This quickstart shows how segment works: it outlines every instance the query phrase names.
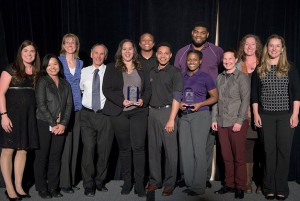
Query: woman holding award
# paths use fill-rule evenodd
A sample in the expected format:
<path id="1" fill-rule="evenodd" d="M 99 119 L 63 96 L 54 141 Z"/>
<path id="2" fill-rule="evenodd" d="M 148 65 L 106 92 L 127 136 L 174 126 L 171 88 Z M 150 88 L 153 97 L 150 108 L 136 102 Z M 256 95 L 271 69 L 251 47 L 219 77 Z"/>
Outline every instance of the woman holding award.
<path id="1" fill-rule="evenodd" d="M 179 121 L 179 139 L 184 175 L 185 182 L 188 189 L 187 191 L 188 195 L 194 196 L 204 194 L 206 187 L 206 174 L 207 170 L 206 157 L 206 143 L 210 129 L 211 119 L 211 113 L 209 110 L 209 105 L 216 103 L 218 99 L 218 95 L 215 82 L 213 80 L 208 74 L 200 71 L 200 68 L 202 60 L 202 52 L 195 50 L 190 50 L 187 54 L 187 72 L 183 73 L 184 83 L 183 99 L 180 106 L 182 116 Z M 207 99 L 205 98 L 209 95 Z"/>
<path id="2" fill-rule="evenodd" d="M 130 39 L 125 39 L 120 42 L 115 57 L 115 63 L 108 64 L 103 80 L 103 92 L 107 100 L 103 109 L 103 113 L 110 116 L 111 120 L 119 147 L 119 152 L 121 163 L 122 174 L 124 182 L 122 189 L 121 194 L 129 194 L 133 185 L 131 173 L 131 165 L 133 159 L 135 186 L 135 191 L 139 197 L 145 197 L 144 183 L 145 155 L 145 143 L 147 124 L 147 119 L 148 111 L 147 107 L 151 94 L 150 82 L 147 74 L 146 74 L 138 60 L 138 55 L 135 44 Z"/>

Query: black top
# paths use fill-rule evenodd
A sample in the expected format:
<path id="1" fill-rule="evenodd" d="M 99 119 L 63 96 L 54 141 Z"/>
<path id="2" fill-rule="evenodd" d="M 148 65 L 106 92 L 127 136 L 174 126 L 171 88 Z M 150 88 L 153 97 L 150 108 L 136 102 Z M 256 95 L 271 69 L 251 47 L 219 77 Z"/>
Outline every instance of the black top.
<path id="1" fill-rule="evenodd" d="M 289 82 L 288 86 L 289 104 L 289 112 L 293 112 L 293 101 L 300 101 L 300 85 L 298 72 L 296 68 L 293 67 L 289 70 L 288 75 Z M 264 113 L 268 112 L 263 110 L 261 94 L 262 94 L 262 82 L 257 73 L 257 67 L 256 69 L 253 73 L 251 83 L 251 103 L 258 103 L 258 108 L 259 112 L 264 112 Z"/>
<path id="2" fill-rule="evenodd" d="M 32 76 L 26 75 L 22 81 L 17 83 L 10 82 L 9 87 L 5 95 L 6 103 L 7 114 L 11 121 L 13 126 L 12 128 L 12 132 L 8 133 L 1 126 L 0 141 L 0 147 L 4 148 L 21 149 L 33 149 L 38 148 L 38 134 L 36 122 L 36 107 L 35 92 L 33 88 Z M 12 68 L 10 67 L 4 70 L 9 73 L 12 77 Z"/>
<path id="3" fill-rule="evenodd" d="M 156 56 L 154 50 L 152 56 L 148 59 L 144 58 L 140 53 L 138 58 L 143 68 L 144 69 L 148 72 L 149 72 L 154 68 L 158 66 L 158 64 Z"/>
<path id="4" fill-rule="evenodd" d="M 115 67 L 115 63 L 114 62 L 107 65 L 103 80 L 103 88 L 102 86 L 103 93 L 106 98 L 106 101 L 103 109 L 103 113 L 107 115 L 116 116 L 117 116 L 123 111 L 124 105 L 123 107 L 123 102 L 125 99 L 123 92 L 123 89 L 124 83 L 122 71 L 117 70 Z M 138 73 L 141 79 L 142 86 L 141 97 L 142 101 L 143 99 L 143 108 L 147 108 L 151 95 L 151 86 L 149 80 L 149 75 L 147 71 L 141 70 L 137 70 Z"/>
<path id="5" fill-rule="evenodd" d="M 59 83 L 57 88 L 52 78 L 47 75 L 40 78 L 37 84 L 36 89 L 37 114 L 37 119 L 48 122 L 50 126 L 54 126 L 58 123 L 64 125 L 66 128 L 68 123 L 72 109 L 73 105 L 71 88 L 69 82 L 59 77 Z M 60 121 L 56 122 L 59 116 L 60 114 Z"/>
<path id="6" fill-rule="evenodd" d="M 183 85 L 183 78 L 181 73 L 179 69 L 173 66 L 168 64 L 167 66 L 160 70 L 158 70 L 158 67 L 154 68 L 150 71 L 150 80 L 152 88 L 152 94 L 150 102 L 150 106 L 158 107 L 167 105 L 171 105 L 174 98 L 177 102 L 181 102 L 182 93 Z"/>

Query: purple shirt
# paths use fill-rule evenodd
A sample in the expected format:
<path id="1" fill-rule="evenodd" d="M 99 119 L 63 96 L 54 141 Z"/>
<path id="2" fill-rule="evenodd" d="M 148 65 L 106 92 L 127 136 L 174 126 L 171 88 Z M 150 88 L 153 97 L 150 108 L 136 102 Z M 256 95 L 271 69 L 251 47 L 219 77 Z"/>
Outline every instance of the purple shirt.
<path id="1" fill-rule="evenodd" d="M 219 68 L 222 68 L 222 64 L 223 52 L 222 48 L 219 47 L 209 42 L 204 43 L 204 47 L 201 51 L 203 55 L 202 63 L 201 66 L 200 70 L 210 75 L 213 79 L 215 82 L 218 75 L 218 72 Z M 187 56 L 187 52 L 194 49 L 192 43 L 180 49 L 177 53 L 175 59 L 174 66 L 180 69 L 183 74 L 187 69 L 187 62 L 186 64 Z"/>
<path id="2" fill-rule="evenodd" d="M 189 91 L 189 88 L 193 90 L 193 103 L 197 103 L 205 101 L 208 93 L 208 91 L 212 90 L 216 88 L 216 85 L 214 81 L 211 77 L 211 76 L 204 72 L 199 71 L 203 67 L 200 67 L 200 68 L 194 75 L 190 76 L 186 73 L 188 72 L 183 73 L 184 82 L 183 99 L 182 101 L 186 103 L 186 94 L 187 88 Z M 203 106 L 197 111 L 209 110 L 209 106 Z"/>

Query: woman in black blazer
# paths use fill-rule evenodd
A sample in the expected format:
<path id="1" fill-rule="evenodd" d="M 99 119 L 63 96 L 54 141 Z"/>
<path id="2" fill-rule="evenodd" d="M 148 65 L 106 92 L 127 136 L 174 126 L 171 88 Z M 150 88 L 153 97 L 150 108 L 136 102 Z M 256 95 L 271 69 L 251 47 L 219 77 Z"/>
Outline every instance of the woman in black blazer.
<path id="1" fill-rule="evenodd" d="M 119 45 L 115 57 L 115 63 L 108 64 L 104 77 L 103 84 L 103 92 L 106 98 L 106 102 L 103 111 L 104 114 L 109 115 L 111 120 L 119 147 L 119 152 L 124 182 L 122 189 L 121 194 L 129 194 L 132 188 L 132 178 L 131 172 L 132 157 L 133 159 L 135 186 L 135 191 L 139 197 L 145 197 L 144 183 L 145 161 L 145 142 L 147 126 L 148 104 L 151 94 L 149 75 L 143 69 L 138 60 L 138 55 L 135 44 L 130 40 L 124 38 Z M 130 100 L 128 88 L 130 85 L 138 91 L 136 100 Z"/>

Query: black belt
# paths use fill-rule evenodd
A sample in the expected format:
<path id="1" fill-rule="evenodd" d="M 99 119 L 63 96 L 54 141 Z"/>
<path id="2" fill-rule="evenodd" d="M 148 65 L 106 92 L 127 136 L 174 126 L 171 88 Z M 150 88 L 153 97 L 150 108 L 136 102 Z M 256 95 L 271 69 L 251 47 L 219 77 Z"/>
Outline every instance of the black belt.
<path id="1" fill-rule="evenodd" d="M 99 110 L 95 112 L 94 110 L 87 108 L 83 106 L 82 109 L 90 112 L 97 113 L 102 113 L 102 110 Z"/>
<path id="2" fill-rule="evenodd" d="M 184 115 L 190 114 L 198 111 L 185 110 L 180 113 Z"/>
<path id="3" fill-rule="evenodd" d="M 159 110 L 160 109 L 171 108 L 172 105 L 167 105 L 163 106 L 149 106 L 149 108 L 158 109 Z"/>

